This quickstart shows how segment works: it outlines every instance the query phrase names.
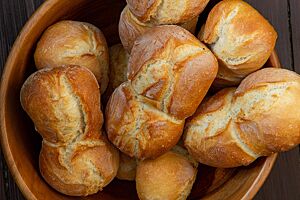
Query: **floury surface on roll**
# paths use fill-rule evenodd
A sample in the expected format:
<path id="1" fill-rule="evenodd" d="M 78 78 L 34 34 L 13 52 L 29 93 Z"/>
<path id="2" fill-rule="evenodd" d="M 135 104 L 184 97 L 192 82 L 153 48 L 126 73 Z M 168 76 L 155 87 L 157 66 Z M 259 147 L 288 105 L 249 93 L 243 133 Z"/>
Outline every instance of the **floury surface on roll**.
<path id="1" fill-rule="evenodd" d="M 143 22 L 141 21 L 132 14 L 127 5 L 123 10 L 120 17 L 119 26 L 119 35 L 122 43 L 127 52 L 131 52 L 134 42 L 137 38 L 153 27 L 157 26 L 157 25 L 150 22 Z M 178 25 L 184 28 L 194 34 L 196 29 L 196 27 L 198 20 L 198 16 L 195 17 L 185 22 L 179 23 Z"/>
<path id="2" fill-rule="evenodd" d="M 267 156 L 273 153 L 278 152 L 286 151 L 300 144 L 300 76 L 294 72 L 283 69 L 270 68 L 266 68 L 253 73 L 244 79 L 237 89 L 231 88 L 222 90 L 206 102 L 202 104 L 194 115 L 186 125 L 185 132 L 185 146 L 193 157 L 200 162 L 211 166 L 223 168 L 235 167 L 252 163 L 255 159 L 261 156 Z"/>
<path id="3" fill-rule="evenodd" d="M 39 158 L 39 165 L 41 174 L 48 184 L 61 193 L 73 196 L 84 196 L 96 193 L 113 180 L 117 173 L 119 162 L 119 152 L 109 143 L 104 134 L 101 134 L 101 129 L 103 122 L 103 117 L 101 109 L 99 86 L 95 77 L 88 69 L 77 66 L 64 66 L 66 67 L 48 68 L 42 69 L 34 73 L 27 79 L 22 87 L 20 96 L 22 106 L 33 121 L 36 129 L 43 138 L 42 147 Z"/>
<path id="4" fill-rule="evenodd" d="M 87 68 L 93 72 L 99 82 L 101 93 L 104 93 L 108 84 L 109 57 L 107 44 L 104 36 L 99 29 L 91 24 L 82 22 L 72 21 L 61 21 L 49 27 L 43 34 L 37 45 L 37 47 L 34 56 L 36 67 L 40 69 L 48 67 L 60 67 L 66 65 L 76 65 Z"/>
<path id="5" fill-rule="evenodd" d="M 239 84 L 241 80 L 249 74 L 259 69 L 264 65 L 274 49 L 277 37 L 277 33 L 269 22 L 256 10 L 248 4 L 240 0 L 223 0 L 216 5 L 210 12 L 204 28 L 199 35 L 200 40 L 207 44 L 218 59 L 219 63 L 219 71 L 216 79 L 213 85 L 220 86 L 224 85 L 229 86 L 234 86 Z"/>
<path id="6" fill-rule="evenodd" d="M 179 141 L 183 128 L 185 119 L 193 114 L 200 103 L 206 94 L 217 73 L 217 61 L 211 52 L 198 40 L 190 33 L 184 29 L 177 26 L 167 25 L 153 28 L 137 39 L 131 53 L 128 66 L 128 77 L 129 81 L 124 83 L 117 88 L 112 95 L 106 107 L 106 120 L 105 122 L 109 140 L 124 153 L 131 157 L 135 157 L 139 159 L 154 158 L 170 150 Z"/>
<path id="7" fill-rule="evenodd" d="M 139 162 L 137 168 L 136 183 L 136 187 L 139 199 L 144 200 L 164 199 L 165 200 L 185 200 L 190 193 L 194 182 L 196 178 L 197 172 L 198 163 L 192 158 L 184 148 L 178 146 L 174 146 L 171 150 L 157 158 L 153 160 L 148 159 L 144 161 Z"/>
<path id="8" fill-rule="evenodd" d="M 176 24 L 182 23 L 188 21 L 197 16 L 203 11 L 209 1 L 210 0 L 150 0 L 152 1 L 146 0 L 127 0 L 128 6 L 130 10 L 140 21 L 145 22 L 150 22 L 157 25 Z"/>

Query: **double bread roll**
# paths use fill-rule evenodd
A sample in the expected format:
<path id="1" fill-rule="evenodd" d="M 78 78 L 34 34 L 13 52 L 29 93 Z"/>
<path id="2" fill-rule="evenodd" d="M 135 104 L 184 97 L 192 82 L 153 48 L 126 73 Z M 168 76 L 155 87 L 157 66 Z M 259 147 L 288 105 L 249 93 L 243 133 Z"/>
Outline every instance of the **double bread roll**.
<path id="1" fill-rule="evenodd" d="M 33 73 L 25 82 L 21 90 L 21 103 L 23 108 L 28 114 L 33 121 L 36 129 L 43 138 L 42 147 L 39 159 L 40 172 L 44 178 L 53 188 L 62 193 L 73 196 L 84 196 L 95 193 L 104 188 L 116 175 L 119 163 L 119 157 L 118 152 L 107 140 L 101 132 L 101 128 L 103 123 L 103 116 L 101 110 L 99 87 L 96 78 L 88 69 L 77 66 L 65 66 L 54 68 L 46 68 Z"/>
<path id="2" fill-rule="evenodd" d="M 142 35 L 147 31 L 157 25 L 150 22 L 143 22 L 138 19 L 129 9 L 127 5 L 123 10 L 120 17 L 119 26 L 119 35 L 122 43 L 127 52 L 131 52 L 134 42 L 138 37 Z M 195 17 L 185 22 L 186 21 L 177 24 L 194 34 L 198 20 L 198 16 Z"/>
<path id="3" fill-rule="evenodd" d="M 240 0 L 223 0 L 214 7 L 210 12 L 205 25 L 199 35 L 200 40 L 207 44 L 218 59 L 219 63 L 219 71 L 216 79 L 213 85 L 222 86 L 229 86 L 238 85 L 243 78 L 262 67 L 270 56 L 274 48 L 277 38 L 277 34 L 272 26 L 261 14 L 248 4 Z"/>
<path id="4" fill-rule="evenodd" d="M 96 27 L 91 24 L 82 22 L 72 21 L 61 21 L 49 27 L 43 34 L 37 45 L 34 55 L 35 63 L 37 68 L 40 69 L 48 67 L 58 67 L 66 65 L 76 65 L 88 68 L 96 77 L 100 85 L 101 93 L 104 93 L 108 84 L 109 57 L 107 45 L 105 38 L 101 31 Z"/>
<path id="5" fill-rule="evenodd" d="M 207 92 L 217 73 L 217 61 L 211 52 L 198 40 L 190 33 L 184 29 L 177 26 L 168 25 L 155 27 L 137 39 L 131 53 L 128 66 L 128 81 L 119 86 L 114 92 L 111 97 L 106 108 L 106 128 L 109 140 L 124 153 L 131 157 L 135 157 L 139 159 L 154 158 L 166 152 L 174 146 L 178 141 L 182 133 L 185 119 L 193 114 Z"/>
<path id="6" fill-rule="evenodd" d="M 300 76 L 293 72 L 283 69 L 267 68 L 258 71 L 250 75 L 244 79 L 237 89 L 233 88 L 229 88 L 222 90 L 206 102 L 200 106 L 197 112 L 186 125 L 185 134 L 185 145 L 191 155 L 200 162 L 211 166 L 224 168 L 235 167 L 252 163 L 255 159 L 261 156 L 267 156 L 275 152 L 279 152 L 286 151 L 296 146 L 300 143 L 300 106 Z"/>
<path id="7" fill-rule="evenodd" d="M 204 9 L 209 1 L 210 0 L 150 0 L 152 1 L 146 0 L 127 0 L 128 6 L 131 12 L 142 22 L 150 22 L 153 24 L 158 25 L 177 24 L 188 21 L 194 18 L 200 14 Z"/>
<path id="8" fill-rule="evenodd" d="M 198 164 L 188 153 L 184 148 L 178 146 L 174 146 L 171 150 L 157 158 L 153 160 L 146 160 L 139 162 L 137 167 L 136 182 L 136 187 L 139 199 L 144 200 L 162 199 L 167 200 L 185 200 L 190 193 L 197 174 L 197 168 Z"/>

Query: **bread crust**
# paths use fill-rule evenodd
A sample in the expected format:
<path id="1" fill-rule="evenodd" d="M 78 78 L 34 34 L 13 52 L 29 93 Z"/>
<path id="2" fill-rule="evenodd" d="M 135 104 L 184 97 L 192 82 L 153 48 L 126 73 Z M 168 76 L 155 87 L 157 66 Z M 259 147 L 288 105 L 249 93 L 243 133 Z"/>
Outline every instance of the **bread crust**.
<path id="1" fill-rule="evenodd" d="M 160 111 L 142 98 L 138 98 L 128 81 L 118 87 L 111 96 L 106 109 L 106 118 L 105 125 L 109 140 L 124 153 L 131 157 L 135 157 L 139 159 L 154 158 L 162 154 L 172 148 L 179 141 L 184 125 L 184 121 L 173 118 Z"/>
<path id="2" fill-rule="evenodd" d="M 195 105 L 199 105 L 206 93 L 216 75 L 218 67 L 217 62 L 210 50 L 190 33 L 184 29 L 177 26 L 170 25 L 153 28 L 135 41 L 135 45 L 130 57 L 128 67 L 128 79 L 133 83 L 133 87 L 137 93 L 159 102 L 164 101 L 165 89 L 163 85 L 171 84 L 173 88 L 169 99 L 165 99 L 164 105 L 161 105 L 161 110 L 179 119 L 184 119 L 192 115 L 196 109 Z M 136 79 L 148 70 L 155 73 L 161 72 L 154 79 L 152 85 L 143 80 L 139 81 Z M 156 69 L 156 65 L 161 66 L 160 68 Z M 142 89 L 137 88 L 142 86 Z"/>
<path id="3" fill-rule="evenodd" d="M 110 64 L 109 69 L 110 73 L 109 74 L 109 81 L 108 86 L 105 92 L 102 96 L 103 105 L 105 106 L 114 90 L 122 83 L 127 81 L 127 67 L 128 63 L 129 55 L 121 44 L 112 45 L 109 49 Z"/>
<path id="4" fill-rule="evenodd" d="M 132 158 L 123 153 L 120 153 L 120 160 L 118 172 L 116 177 L 121 180 L 135 181 L 136 173 L 137 162 L 139 162 L 134 158 Z"/>
<path id="5" fill-rule="evenodd" d="M 176 146 L 172 150 L 168 152 L 153 160 L 147 160 L 139 162 L 137 168 L 136 183 L 136 187 L 139 199 L 144 200 L 160 199 L 179 200 L 183 200 L 187 198 L 191 190 L 197 174 L 197 162 L 190 158 L 189 157 L 187 151 L 180 147 Z"/>
<path id="6" fill-rule="evenodd" d="M 109 57 L 106 40 L 102 32 L 95 26 L 89 23 L 66 20 L 65 21 L 61 21 L 51 26 L 44 32 L 37 45 L 34 55 L 35 63 L 37 68 L 40 69 L 48 67 L 60 67 L 66 65 L 77 65 L 88 68 L 96 77 L 100 85 L 101 93 L 105 92 L 108 82 Z"/>
<path id="7" fill-rule="evenodd" d="M 100 99 L 99 86 L 95 77 L 88 69 L 77 66 L 64 66 L 66 67 L 46 68 L 42 69 L 32 74 L 25 82 L 22 87 L 20 96 L 22 106 L 33 121 L 37 131 L 41 134 L 43 140 L 39 163 L 40 167 L 40 171 L 45 180 L 55 189 L 62 193 L 73 196 L 84 196 L 95 193 L 104 188 L 116 175 L 119 163 L 119 157 L 118 152 L 107 140 L 101 132 L 101 128 L 103 123 L 103 118 Z"/>
<path id="8" fill-rule="evenodd" d="M 169 25 L 158 26 L 150 30 L 136 40 L 129 59 L 128 70 L 128 82 L 124 83 L 116 89 L 110 99 L 106 108 L 106 128 L 109 140 L 123 152 L 132 157 L 135 157 L 139 159 L 154 158 L 170 150 L 178 141 L 182 133 L 183 124 L 185 119 L 193 114 L 207 92 L 216 75 L 218 66 L 215 58 L 211 52 L 199 41 L 190 33 L 181 27 Z"/>
<path id="9" fill-rule="evenodd" d="M 127 0 L 127 3 L 130 10 L 140 21 L 145 22 L 150 22 L 157 25 L 176 24 L 182 23 L 188 21 L 193 18 L 199 15 L 204 9 L 209 1 L 210 0 L 150 0 L 152 1 L 144 0 Z"/>
<path id="10" fill-rule="evenodd" d="M 237 89 L 231 88 L 222 90 L 205 103 L 200 106 L 195 114 L 187 123 L 185 129 L 185 146 L 189 151 L 199 162 L 216 167 L 227 168 L 250 164 L 257 158 L 261 156 L 267 156 L 273 153 L 278 152 L 286 151 L 296 146 L 300 143 L 300 113 L 296 108 L 300 107 L 300 76 L 293 72 L 283 69 L 269 68 L 265 68 L 254 73 L 245 78 Z"/>
<path id="11" fill-rule="evenodd" d="M 156 26 L 158 26 L 157 25 L 150 22 L 143 22 L 141 21 L 132 14 L 127 5 L 123 10 L 120 17 L 119 26 L 119 35 L 122 43 L 126 51 L 130 53 L 133 46 L 135 40 L 140 36 L 150 29 Z M 184 28 L 194 34 L 198 20 L 198 15 L 193 18 L 178 24 L 180 26 Z"/>
<path id="12" fill-rule="evenodd" d="M 220 86 L 224 81 L 229 85 L 234 86 L 239 84 L 241 80 L 249 74 L 259 69 L 264 65 L 274 49 L 277 37 L 277 33 L 269 22 L 256 10 L 248 4 L 240 0 L 225 0 L 218 3 L 210 12 L 205 25 L 204 31 L 198 35 L 200 40 L 209 45 L 210 48 L 219 60 L 219 70 L 216 81 L 214 85 Z"/>

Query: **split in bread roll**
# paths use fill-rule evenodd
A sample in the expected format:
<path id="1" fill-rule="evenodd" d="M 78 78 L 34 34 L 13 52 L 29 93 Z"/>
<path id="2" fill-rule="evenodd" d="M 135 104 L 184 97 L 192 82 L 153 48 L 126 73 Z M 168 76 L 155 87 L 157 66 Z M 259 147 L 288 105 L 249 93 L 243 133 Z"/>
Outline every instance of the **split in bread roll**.
<path id="1" fill-rule="evenodd" d="M 205 25 L 205 28 L 200 32 L 198 37 L 208 45 L 218 59 L 219 63 L 219 71 L 214 85 L 221 86 L 224 84 L 233 86 L 239 84 L 241 80 L 249 74 L 261 68 L 266 62 L 270 56 L 274 48 L 277 37 L 277 33 L 269 22 L 256 10 L 248 4 L 240 0 L 223 0 L 216 5 L 210 12 Z"/>
<path id="2" fill-rule="evenodd" d="M 157 25 L 176 24 L 182 23 L 188 21 L 193 18 L 199 15 L 204 9 L 209 1 L 210 0 L 150 0 L 152 1 L 146 0 L 127 0 L 128 6 L 130 10 L 140 21 L 145 22 L 150 22 Z"/>
<path id="3" fill-rule="evenodd" d="M 270 68 L 266 68 L 253 73 L 244 79 L 238 88 L 230 88 L 222 90 L 205 103 L 201 105 L 196 113 L 186 125 L 184 137 L 185 137 L 185 146 L 193 157 L 200 162 L 211 166 L 224 168 L 235 167 L 252 163 L 255 159 L 261 156 L 267 156 L 275 152 L 286 151 L 298 145 L 300 141 L 300 76 L 294 72 L 283 69 Z"/>
<path id="4" fill-rule="evenodd" d="M 137 167 L 136 182 L 136 187 L 139 199 L 144 200 L 162 199 L 167 200 L 185 200 L 190 193 L 197 174 L 197 168 L 198 164 L 188 153 L 183 147 L 175 146 L 172 150 L 153 160 L 146 160 L 139 162 Z"/>
<path id="5" fill-rule="evenodd" d="M 108 84 L 108 74 L 109 58 L 107 44 L 104 36 L 99 29 L 91 24 L 82 22 L 72 21 L 61 21 L 49 27 L 43 34 L 37 45 L 34 55 L 35 63 L 37 68 L 40 69 L 47 67 L 60 67 L 66 65 L 76 65 L 88 68 L 96 77 L 100 85 L 101 94 L 105 91 Z"/>
<path id="6" fill-rule="evenodd" d="M 121 180 L 135 181 L 136 174 L 137 160 L 134 158 L 132 158 L 123 153 L 120 153 L 120 159 L 118 172 L 116 177 Z"/>
<path id="7" fill-rule="evenodd" d="M 20 96 L 22 106 L 33 121 L 36 129 L 41 135 L 43 139 L 39 162 L 41 174 L 44 178 L 53 188 L 62 193 L 73 196 L 84 196 L 95 193 L 104 188 L 116 175 L 119 163 L 119 157 L 118 152 L 107 140 L 101 133 L 101 129 L 103 122 L 103 117 L 100 107 L 100 98 L 99 87 L 95 77 L 88 69 L 77 66 L 64 66 L 66 67 L 47 68 L 37 71 L 28 78 L 22 87 Z"/>
<path id="8" fill-rule="evenodd" d="M 123 10 L 120 17 L 119 26 L 119 35 L 122 43 L 126 51 L 130 53 L 133 46 L 135 40 L 140 36 L 150 29 L 158 25 L 153 24 L 150 22 L 143 22 L 136 18 L 131 12 L 128 7 L 127 5 Z M 197 16 L 185 22 L 179 23 L 178 25 L 184 28 L 194 34 L 198 20 L 198 14 Z"/>
<path id="9" fill-rule="evenodd" d="M 154 158 L 159 156 L 171 149 L 178 141 L 181 137 L 185 119 L 193 114 L 200 103 L 206 94 L 217 73 L 217 61 L 211 52 L 198 40 L 191 33 L 180 27 L 172 25 L 166 25 L 164 26 L 158 26 L 153 28 L 137 39 L 131 53 L 128 66 L 128 77 L 129 81 L 124 83 L 117 88 L 112 95 L 106 107 L 106 120 L 105 122 L 109 140 L 123 152 L 131 157 L 135 157 L 139 159 Z"/>

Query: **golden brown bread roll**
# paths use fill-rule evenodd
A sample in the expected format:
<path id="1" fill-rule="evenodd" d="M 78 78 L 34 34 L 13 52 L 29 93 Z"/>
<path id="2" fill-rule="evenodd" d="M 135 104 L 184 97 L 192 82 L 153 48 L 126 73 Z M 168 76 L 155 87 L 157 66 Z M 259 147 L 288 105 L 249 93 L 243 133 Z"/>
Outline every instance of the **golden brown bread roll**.
<path id="1" fill-rule="evenodd" d="M 40 167 L 40 171 L 45 180 L 54 188 L 60 192 L 68 195 L 77 196 L 83 196 L 96 193 L 108 184 L 115 176 L 117 172 L 119 161 L 118 151 L 110 144 L 104 136 L 101 136 L 101 127 L 103 123 L 103 117 L 100 108 L 100 98 L 99 87 L 95 77 L 88 69 L 77 66 L 64 66 L 66 67 L 46 68 L 36 72 L 29 77 L 24 84 L 21 90 L 21 105 L 33 121 L 37 130 L 43 138 L 43 140 L 39 163 Z"/>
<path id="2" fill-rule="evenodd" d="M 191 116 L 204 97 L 216 75 L 217 71 L 217 61 L 211 52 L 199 41 L 190 33 L 181 27 L 170 25 L 166 25 L 153 28 L 137 39 L 131 53 L 128 66 L 128 77 L 129 81 L 124 83 L 117 88 L 112 95 L 106 107 L 106 129 L 108 134 L 109 140 L 123 152 L 131 157 L 135 157 L 139 159 L 154 158 L 166 152 L 174 146 L 178 141 L 182 133 L 185 118 Z"/>
<path id="3" fill-rule="evenodd" d="M 127 0 L 128 6 L 130 10 L 140 21 L 145 22 L 150 22 L 157 25 L 176 24 L 182 23 L 188 21 L 193 18 L 199 15 L 204 9 L 209 1 L 210 0 L 162 0 L 164 1 L 158 0 Z"/>
<path id="4" fill-rule="evenodd" d="M 300 113 L 298 108 L 300 108 L 300 76 L 294 72 L 283 69 L 267 68 L 258 71 L 245 78 L 237 89 L 233 88 L 224 89 L 200 106 L 196 113 L 186 125 L 185 132 L 185 146 L 194 157 L 200 162 L 211 166 L 225 168 L 251 164 L 257 157 L 270 155 L 275 152 L 287 151 L 300 143 Z"/>
<path id="5" fill-rule="evenodd" d="M 109 99 L 109 98 L 115 89 L 121 84 L 126 81 L 127 81 L 127 67 L 128 63 L 129 55 L 121 44 L 117 44 L 112 46 L 109 48 L 109 55 L 110 59 L 109 60 L 110 64 L 109 69 L 110 70 L 109 77 L 109 81 L 108 86 L 105 92 L 102 96 L 102 102 L 104 106 L 106 105 Z"/>
<path id="6" fill-rule="evenodd" d="M 134 158 L 132 158 L 123 153 L 120 153 L 120 157 L 119 168 L 117 174 L 117 178 L 121 180 L 135 181 L 136 174 L 137 160 Z"/>
<path id="7" fill-rule="evenodd" d="M 143 22 L 137 19 L 131 12 L 128 8 L 128 6 L 126 6 L 123 10 L 120 17 L 119 26 L 119 35 L 122 43 L 127 52 L 131 52 L 134 42 L 139 36 L 143 34 L 150 29 L 158 25 L 156 25 L 150 22 Z M 178 24 L 180 26 L 186 29 L 192 33 L 194 34 L 198 20 L 198 16 L 197 16 L 192 19 L 188 21 Z"/>
<path id="8" fill-rule="evenodd" d="M 116 88 L 121 84 L 126 81 L 127 81 L 127 67 L 128 63 L 129 55 L 125 50 L 122 44 L 117 44 L 109 48 L 110 62 L 109 86 L 114 90 Z"/>
<path id="9" fill-rule="evenodd" d="M 238 85 L 243 78 L 249 74 L 261 68 L 270 56 L 274 48 L 277 37 L 277 33 L 269 22 L 257 11 L 248 4 L 240 0 L 223 0 L 214 7 L 210 12 L 204 28 L 198 37 L 207 44 L 219 60 L 219 70 L 215 84 L 218 86 L 224 84 L 233 86 L 234 85 Z"/>
<path id="10" fill-rule="evenodd" d="M 38 43 L 34 56 L 36 67 L 40 69 L 47 67 L 59 67 L 65 65 L 77 65 L 88 68 L 96 77 L 100 85 L 101 93 L 105 92 L 108 82 L 108 71 L 109 59 L 108 50 L 105 38 L 101 31 L 96 27 L 91 24 L 82 22 L 72 21 L 61 21 L 49 27 L 44 33 Z"/>
<path id="11" fill-rule="evenodd" d="M 139 162 L 137 167 L 136 182 L 136 187 L 139 199 L 144 200 L 164 199 L 165 200 L 185 200 L 189 195 L 196 177 L 197 173 L 197 168 L 198 164 L 188 153 L 183 147 L 175 146 L 172 150 L 153 160 L 147 160 Z"/>

